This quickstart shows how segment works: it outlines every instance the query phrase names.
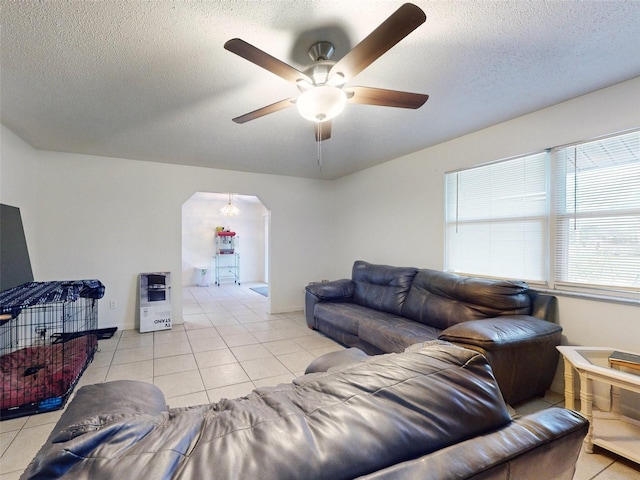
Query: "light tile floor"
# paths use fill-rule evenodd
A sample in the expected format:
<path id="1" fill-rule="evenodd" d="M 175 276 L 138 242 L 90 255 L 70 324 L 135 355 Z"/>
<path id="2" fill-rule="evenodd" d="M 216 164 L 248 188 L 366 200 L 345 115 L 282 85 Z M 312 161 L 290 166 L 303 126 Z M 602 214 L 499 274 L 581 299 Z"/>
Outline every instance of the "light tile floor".
<path id="1" fill-rule="evenodd" d="M 215 287 L 188 287 L 183 290 L 183 325 L 176 325 L 169 331 L 141 334 L 134 330 L 117 331 L 113 338 L 99 341 L 99 350 L 77 386 L 119 379 L 131 379 L 151 382 L 163 390 L 169 406 L 176 407 L 215 402 L 224 397 L 232 398 L 246 394 L 256 387 L 290 381 L 303 373 L 307 365 L 317 356 L 344 348 L 322 335 L 307 328 L 302 312 L 273 315 L 266 313 L 267 299 L 250 290 L 251 284 Z M 63 411 L 57 411 L 0 422 L 0 480 L 16 480 L 46 439 Z M 640 466 L 620 459 L 599 449 L 595 454 L 581 454 L 574 480 L 604 480 L 640 479 Z M 551 392 L 547 396 L 516 406 L 517 413 L 521 415 L 564 403 L 561 395 Z"/>

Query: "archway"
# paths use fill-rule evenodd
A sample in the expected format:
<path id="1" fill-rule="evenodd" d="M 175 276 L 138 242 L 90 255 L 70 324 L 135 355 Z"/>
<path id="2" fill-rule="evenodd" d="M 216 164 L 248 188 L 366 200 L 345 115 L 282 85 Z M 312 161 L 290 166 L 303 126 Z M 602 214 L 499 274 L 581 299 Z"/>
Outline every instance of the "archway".
<path id="1" fill-rule="evenodd" d="M 219 210 L 229 202 L 229 193 L 196 192 L 182 205 L 182 286 L 192 286 L 201 284 L 203 270 L 214 268 L 215 236 L 216 227 L 222 227 L 237 232 L 237 251 L 241 254 L 240 278 L 243 283 L 268 283 L 268 228 L 264 227 L 266 218 L 268 223 L 269 212 L 257 196 L 233 194 L 231 203 L 240 210 L 240 214 L 232 217 L 224 217 Z"/>

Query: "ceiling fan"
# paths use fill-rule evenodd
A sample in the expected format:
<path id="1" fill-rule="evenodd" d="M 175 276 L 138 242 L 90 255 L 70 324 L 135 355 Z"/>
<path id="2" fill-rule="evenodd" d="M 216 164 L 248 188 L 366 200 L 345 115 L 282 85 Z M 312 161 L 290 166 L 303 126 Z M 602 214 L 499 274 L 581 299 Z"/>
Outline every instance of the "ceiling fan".
<path id="1" fill-rule="evenodd" d="M 285 99 L 234 118 L 234 122 L 241 124 L 284 109 L 296 105 L 300 114 L 305 118 L 314 122 L 315 133 L 318 143 L 331 137 L 331 120 L 339 114 L 347 103 L 417 109 L 427 101 L 429 95 L 361 86 L 345 86 L 346 83 L 376 60 L 425 21 L 427 17 L 420 8 L 410 3 L 405 3 L 339 61 L 330 60 L 335 48 L 330 42 L 322 41 L 314 43 L 308 51 L 313 63 L 301 71 L 238 38 L 231 39 L 225 43 L 224 48 L 288 81 L 296 84 L 301 93 L 297 97 Z"/>

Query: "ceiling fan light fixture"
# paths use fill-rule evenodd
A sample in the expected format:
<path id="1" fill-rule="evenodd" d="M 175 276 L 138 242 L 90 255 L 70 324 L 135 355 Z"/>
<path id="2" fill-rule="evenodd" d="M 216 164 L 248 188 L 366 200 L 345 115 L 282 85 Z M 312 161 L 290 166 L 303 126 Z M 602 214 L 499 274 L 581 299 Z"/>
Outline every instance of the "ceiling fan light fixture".
<path id="1" fill-rule="evenodd" d="M 303 92 L 298 98 L 296 104 L 300 115 L 304 118 L 314 122 L 324 122 L 333 119 L 341 113 L 345 106 L 347 99 L 345 93 L 339 88 L 328 85 L 322 85 Z"/>
<path id="2" fill-rule="evenodd" d="M 347 101 L 357 104 L 416 109 L 423 106 L 429 95 L 367 87 L 348 87 L 346 92 L 341 90 L 344 85 L 426 21 L 426 16 L 423 10 L 412 3 L 405 3 L 338 61 L 331 60 L 335 49 L 332 43 L 327 41 L 320 41 L 313 44 L 308 51 L 313 63 L 301 71 L 238 38 L 231 39 L 224 44 L 225 49 L 284 79 L 297 85 L 301 93 L 297 98 L 288 98 L 232 119 L 235 123 L 244 123 L 284 109 L 296 104 L 302 117 L 314 122 L 316 140 L 319 146 L 321 142 L 331 137 L 331 120 L 341 113 Z"/>

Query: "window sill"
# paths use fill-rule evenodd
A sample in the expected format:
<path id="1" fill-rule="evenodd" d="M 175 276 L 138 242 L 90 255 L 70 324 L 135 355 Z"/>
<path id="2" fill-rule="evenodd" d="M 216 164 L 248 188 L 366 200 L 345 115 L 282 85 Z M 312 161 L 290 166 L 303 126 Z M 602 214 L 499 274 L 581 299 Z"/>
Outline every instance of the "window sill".
<path id="1" fill-rule="evenodd" d="M 640 298 L 635 298 L 616 296 L 611 295 L 590 293 L 559 289 L 543 288 L 532 286 L 532 290 L 541 293 L 558 296 L 603 302 L 619 304 L 640 307 Z"/>

